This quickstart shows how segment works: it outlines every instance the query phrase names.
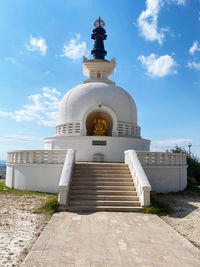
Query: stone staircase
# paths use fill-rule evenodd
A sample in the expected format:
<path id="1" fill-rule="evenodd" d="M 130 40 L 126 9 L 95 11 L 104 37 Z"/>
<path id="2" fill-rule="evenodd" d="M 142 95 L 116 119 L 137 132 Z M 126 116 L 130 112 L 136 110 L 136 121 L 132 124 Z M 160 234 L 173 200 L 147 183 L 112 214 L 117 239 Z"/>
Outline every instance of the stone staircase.
<path id="1" fill-rule="evenodd" d="M 68 203 L 68 210 L 71 211 L 141 211 L 141 207 L 137 193 L 135 188 L 127 165 L 119 163 L 76 163 L 74 169 L 71 182 Z"/>

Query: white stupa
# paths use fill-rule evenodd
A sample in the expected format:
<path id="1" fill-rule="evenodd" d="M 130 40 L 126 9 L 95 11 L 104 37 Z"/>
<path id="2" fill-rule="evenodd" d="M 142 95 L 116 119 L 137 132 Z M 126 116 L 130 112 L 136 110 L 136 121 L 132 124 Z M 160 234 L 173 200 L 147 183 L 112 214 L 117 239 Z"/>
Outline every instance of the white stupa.
<path id="1" fill-rule="evenodd" d="M 113 74 L 116 64 L 114 58 L 110 61 L 105 60 L 106 53 L 103 42 L 106 38 L 103 20 L 99 19 L 95 22 L 92 37 L 95 41 L 92 53 L 94 59 L 90 60 L 83 58 L 83 74 L 88 77 L 82 84 L 75 87 L 66 93 L 60 104 L 58 123 L 55 127 L 55 136 L 44 139 L 44 150 L 21 150 L 8 152 L 6 179 L 6 185 L 12 188 L 44 192 L 59 193 L 59 203 L 68 208 L 68 195 L 75 187 L 75 192 L 84 190 L 84 198 L 81 203 L 86 199 L 90 202 L 88 190 L 92 189 L 97 198 L 102 199 L 96 192 L 100 189 L 115 193 L 128 194 L 127 190 L 131 190 L 138 195 L 140 207 L 148 206 L 150 202 L 150 191 L 161 192 L 177 192 L 185 189 L 187 182 L 187 168 L 186 155 L 160 152 L 150 152 L 150 140 L 141 138 L 140 128 L 137 124 L 137 110 L 136 105 L 131 95 L 108 78 Z M 130 176 L 128 182 L 123 175 L 124 171 L 120 168 L 126 168 L 126 175 Z M 82 177 L 82 171 L 90 168 L 90 173 Z M 80 205 L 80 196 L 76 196 L 78 201 Z M 113 200 L 109 203 L 112 207 Z M 79 179 L 75 176 L 79 173 Z M 119 202 L 122 197 L 119 195 Z M 88 178 L 89 174 L 93 175 Z"/>
<path id="2" fill-rule="evenodd" d="M 94 59 L 89 61 L 85 56 L 83 59 L 83 74 L 89 78 L 81 84 L 68 91 L 61 101 L 59 109 L 59 116 L 58 123 L 55 128 L 55 137 L 44 139 L 45 149 L 64 149 L 73 148 L 77 150 L 77 161 L 92 161 L 98 158 L 98 154 L 103 161 L 124 161 L 124 150 L 131 149 L 145 151 L 149 151 L 150 147 L 150 141 L 140 137 L 140 128 L 137 124 L 137 110 L 135 102 L 129 93 L 119 86 L 116 86 L 114 82 L 107 78 L 113 74 L 116 64 L 114 59 L 108 61 L 104 59 L 106 52 L 104 49 L 103 41 L 106 37 L 104 27 L 99 27 L 99 23 L 103 26 L 103 20 L 98 20 L 95 25 L 92 37 L 95 41 L 94 48 L 92 52 Z"/>

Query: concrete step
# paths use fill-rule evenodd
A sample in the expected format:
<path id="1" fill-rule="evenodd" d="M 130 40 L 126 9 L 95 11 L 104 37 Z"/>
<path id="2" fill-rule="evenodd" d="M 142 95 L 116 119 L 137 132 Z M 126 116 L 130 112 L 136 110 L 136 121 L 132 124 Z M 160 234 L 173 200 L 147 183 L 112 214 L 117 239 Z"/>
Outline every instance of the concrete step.
<path id="1" fill-rule="evenodd" d="M 124 200 L 126 201 L 118 200 L 72 200 L 70 201 L 69 202 L 69 206 L 73 205 L 86 206 L 93 206 L 97 205 L 104 206 L 140 206 L 140 205 L 139 201 L 132 201 Z"/>
<path id="2" fill-rule="evenodd" d="M 90 186 L 94 185 L 105 186 L 133 186 L 133 182 L 131 181 L 132 182 L 116 181 L 101 181 L 89 180 L 91 181 L 85 180 L 81 180 L 77 182 L 77 181 L 72 180 L 72 186 L 77 185 L 86 185 Z"/>
<path id="3" fill-rule="evenodd" d="M 94 167 L 103 168 L 116 167 L 121 168 L 125 167 L 128 168 L 128 165 L 123 163 L 96 163 L 98 162 L 94 163 L 95 162 L 87 163 L 77 163 L 76 161 L 75 167 L 81 167 L 79 168 L 83 167 L 81 168 Z"/>
<path id="4" fill-rule="evenodd" d="M 118 186 L 110 185 L 76 185 L 78 184 L 74 185 L 72 184 L 71 188 L 74 189 L 83 190 L 81 189 L 91 190 L 95 190 L 93 191 L 100 190 L 109 190 L 113 191 L 118 190 L 122 190 L 127 191 L 125 190 L 131 191 L 135 191 L 135 187 L 133 186 L 128 186 L 116 185 Z"/>
<path id="5" fill-rule="evenodd" d="M 73 168 L 74 172 L 116 172 L 114 173 L 118 172 L 121 172 L 130 173 L 129 169 L 127 168 L 74 168 L 74 170 Z"/>
<path id="6" fill-rule="evenodd" d="M 78 190 L 80 189 L 72 190 L 74 189 L 70 190 L 70 194 L 73 195 L 87 195 L 88 197 L 94 195 L 94 196 L 99 195 L 97 196 L 102 195 L 116 195 L 137 196 L 137 192 L 132 190 L 131 191 L 127 190 L 114 190 L 116 191 L 110 190 L 92 190 L 84 189 Z"/>
<path id="7" fill-rule="evenodd" d="M 98 166 L 93 165 L 87 166 L 83 166 L 75 165 L 74 168 L 76 170 L 117 170 L 126 171 L 130 169 L 126 166 L 101 166 L 100 165 Z"/>
<path id="8" fill-rule="evenodd" d="M 111 169 L 115 170 L 116 169 L 123 170 L 127 170 L 129 169 L 127 165 L 119 166 L 121 165 L 100 165 L 102 164 L 96 165 L 94 164 L 90 165 L 79 165 L 75 164 L 74 167 L 76 169 L 84 169 L 82 170 L 87 169 Z"/>
<path id="9" fill-rule="evenodd" d="M 133 185 L 133 181 L 132 178 L 120 178 L 116 177 L 118 178 L 111 177 L 113 178 L 109 177 L 73 177 L 73 180 L 71 181 L 75 182 L 86 181 L 90 182 L 97 181 L 95 182 L 99 181 L 103 181 L 118 182 L 132 182 Z"/>
<path id="10" fill-rule="evenodd" d="M 119 211 L 124 212 L 122 211 L 131 212 L 140 212 L 142 210 L 141 206 L 136 207 L 126 206 L 82 206 L 72 205 L 74 206 L 69 206 L 68 209 L 70 211 Z"/>
<path id="11" fill-rule="evenodd" d="M 79 170 L 74 170 L 73 173 L 73 175 L 84 175 L 82 176 L 89 175 L 127 175 L 131 176 L 131 175 L 129 171 L 121 171 L 115 170 L 117 171 L 107 170 L 83 170 L 85 171 Z"/>
<path id="12" fill-rule="evenodd" d="M 112 201 L 112 200 L 133 201 L 139 201 L 139 200 L 138 196 L 126 195 L 119 195 L 121 194 L 115 195 L 97 195 L 99 194 L 92 195 L 82 194 L 84 195 L 78 194 L 71 194 L 69 199 L 72 200 L 103 200 L 107 200 Z"/>
<path id="13" fill-rule="evenodd" d="M 140 211 L 142 210 L 132 178 L 127 165 L 122 163 L 76 163 L 74 168 L 73 175 L 69 195 L 68 210 L 73 211 Z"/>
<path id="14" fill-rule="evenodd" d="M 112 177 L 116 178 L 114 177 L 119 178 L 131 178 L 131 175 L 129 174 L 124 174 L 114 173 L 116 174 L 112 173 L 77 173 L 79 174 L 75 173 L 74 172 L 73 177 L 87 177 L 85 178 L 90 177 L 111 177 L 112 179 Z"/>
<path id="15" fill-rule="evenodd" d="M 84 170 L 82 171 L 91 170 L 111 170 L 115 171 L 117 170 L 121 171 L 119 170 L 124 171 L 129 171 L 129 168 L 127 167 L 116 167 L 108 166 L 110 167 L 105 167 L 101 166 L 103 167 L 94 166 L 80 167 L 75 166 L 74 169 L 75 170 Z"/>

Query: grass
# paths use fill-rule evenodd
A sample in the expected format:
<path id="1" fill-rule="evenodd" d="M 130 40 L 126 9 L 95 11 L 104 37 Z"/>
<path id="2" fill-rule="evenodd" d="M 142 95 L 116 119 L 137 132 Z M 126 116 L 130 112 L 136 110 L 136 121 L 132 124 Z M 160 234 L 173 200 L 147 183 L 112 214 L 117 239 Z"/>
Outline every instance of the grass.
<path id="1" fill-rule="evenodd" d="M 57 194 L 45 193 L 38 192 L 25 190 L 19 190 L 7 187 L 5 184 L 5 181 L 1 181 L 0 184 L 0 194 L 11 194 L 20 196 L 21 195 L 35 195 L 42 196 L 46 198 L 46 202 L 40 207 L 36 210 L 35 209 L 34 213 L 50 215 L 56 212 L 58 204 L 58 196 Z"/>
<path id="2" fill-rule="evenodd" d="M 33 212 L 39 214 L 44 214 L 51 215 L 57 211 L 58 203 L 58 197 L 57 195 L 49 199 L 47 199 L 46 203 L 36 210 Z"/>
<path id="3" fill-rule="evenodd" d="M 151 198 L 151 205 L 143 210 L 142 213 L 150 214 L 154 214 L 161 215 L 168 214 L 170 211 L 170 207 L 166 204 L 152 197 Z"/>
<path id="4" fill-rule="evenodd" d="M 44 193 L 35 191 L 21 190 L 10 188 L 5 185 L 5 181 L 1 181 L 0 184 L 0 194 L 7 193 L 9 193 L 17 195 L 39 195 L 48 197 L 53 195 L 53 196 L 56 194 L 48 193 Z"/>

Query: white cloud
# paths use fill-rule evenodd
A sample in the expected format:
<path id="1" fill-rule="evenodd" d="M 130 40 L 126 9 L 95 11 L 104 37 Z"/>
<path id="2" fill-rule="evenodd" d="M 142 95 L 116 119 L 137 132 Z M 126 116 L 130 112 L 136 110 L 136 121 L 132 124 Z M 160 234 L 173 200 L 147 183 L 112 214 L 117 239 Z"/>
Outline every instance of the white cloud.
<path id="1" fill-rule="evenodd" d="M 187 66 L 188 67 L 192 69 L 200 70 L 200 62 L 188 61 Z"/>
<path id="2" fill-rule="evenodd" d="M 6 57 L 5 60 L 6 61 L 10 62 L 14 64 L 18 63 L 17 62 L 16 58 L 10 57 Z"/>
<path id="3" fill-rule="evenodd" d="M 167 139 L 163 140 L 152 140 L 151 143 L 151 149 L 155 151 L 166 151 L 164 150 L 169 149 L 175 147 L 175 145 L 182 146 L 187 146 L 189 142 L 190 144 L 192 141 L 192 139 Z"/>
<path id="4" fill-rule="evenodd" d="M 137 21 L 138 26 L 140 31 L 140 34 L 146 39 L 144 40 L 153 41 L 158 41 L 159 44 L 162 44 L 165 36 L 164 33 L 165 28 L 158 29 L 157 20 L 158 22 L 158 15 L 162 5 L 162 1 L 160 0 L 146 0 L 146 10 L 141 13 Z"/>
<path id="5" fill-rule="evenodd" d="M 88 56 L 89 54 L 89 52 L 86 45 L 86 42 L 80 40 L 80 34 L 76 34 L 76 38 L 71 38 L 68 45 L 64 45 L 63 50 L 63 54 L 62 54 L 59 56 L 66 57 L 67 57 L 74 60 L 82 58 L 84 56 Z"/>
<path id="6" fill-rule="evenodd" d="M 174 3 L 178 5 L 184 5 L 186 4 L 186 0 L 146 0 L 146 10 L 142 11 L 140 15 L 137 20 L 137 25 L 139 29 L 141 36 L 142 36 L 148 41 L 158 41 L 158 42 L 161 46 L 163 42 L 165 37 L 165 33 L 170 31 L 168 27 L 163 27 L 159 28 L 158 25 L 158 16 L 160 11 L 162 7 L 166 4 Z"/>
<path id="7" fill-rule="evenodd" d="M 194 41 L 192 46 L 189 50 L 189 53 L 193 55 L 196 51 L 200 51 L 200 43 L 199 45 L 198 41 Z"/>
<path id="8" fill-rule="evenodd" d="M 45 55 L 48 47 L 47 48 L 46 41 L 46 40 L 41 37 L 40 39 L 34 38 L 31 36 L 29 43 L 31 44 L 27 45 L 26 46 L 27 50 L 32 51 L 36 51 L 40 52 L 41 55 Z"/>
<path id="9" fill-rule="evenodd" d="M 178 72 L 173 68 L 177 65 L 176 63 L 172 57 L 168 55 L 161 56 L 159 57 L 153 53 L 146 57 L 144 56 L 143 55 L 138 57 L 138 58 L 146 69 L 147 69 L 147 73 L 146 74 L 151 77 L 163 77 L 170 74 L 175 74 Z"/>
<path id="10" fill-rule="evenodd" d="M 176 1 L 178 5 L 185 5 L 186 4 L 186 0 L 174 0 Z"/>
<path id="11" fill-rule="evenodd" d="M 57 120 L 58 107 L 60 100 L 61 93 L 54 88 L 52 90 L 47 87 L 44 87 L 43 90 L 42 94 L 39 94 L 31 95 L 27 98 L 32 102 L 29 104 L 24 105 L 22 109 L 11 112 L 8 112 L 0 110 L 0 116 L 5 117 L 9 117 L 16 120 L 18 122 L 24 121 L 28 121 L 30 122 L 32 121 L 40 125 L 50 126 L 54 126 L 56 124 Z"/>

